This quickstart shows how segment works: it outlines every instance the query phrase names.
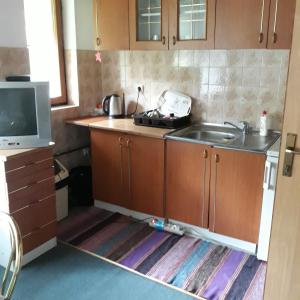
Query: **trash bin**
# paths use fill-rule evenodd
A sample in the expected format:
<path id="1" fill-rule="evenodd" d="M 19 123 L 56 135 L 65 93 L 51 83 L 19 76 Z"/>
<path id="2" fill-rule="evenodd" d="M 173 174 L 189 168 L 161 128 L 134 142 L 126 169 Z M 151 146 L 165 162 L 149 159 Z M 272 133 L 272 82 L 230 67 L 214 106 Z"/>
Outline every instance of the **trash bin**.
<path id="1" fill-rule="evenodd" d="M 55 176 L 56 198 L 56 207 L 57 221 L 59 221 L 67 217 L 68 215 L 68 192 L 69 174 L 68 170 L 62 165 L 63 164 L 56 159 L 54 160 Z"/>
<path id="2" fill-rule="evenodd" d="M 92 191 L 92 174 L 90 166 L 81 166 L 74 168 L 70 171 L 69 180 L 69 207 L 84 206 L 92 206 L 94 203 Z"/>

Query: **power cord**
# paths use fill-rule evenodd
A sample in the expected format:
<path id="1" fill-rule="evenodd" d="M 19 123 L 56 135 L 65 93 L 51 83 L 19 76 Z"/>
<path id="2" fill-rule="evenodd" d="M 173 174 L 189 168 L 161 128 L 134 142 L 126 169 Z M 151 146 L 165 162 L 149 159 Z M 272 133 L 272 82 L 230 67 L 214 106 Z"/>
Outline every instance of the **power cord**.
<path id="1" fill-rule="evenodd" d="M 132 117 L 136 114 L 138 107 L 140 94 L 142 91 L 142 89 L 139 85 L 138 89 L 138 93 L 136 101 L 136 106 L 134 111 L 130 114 L 128 115 Z"/>

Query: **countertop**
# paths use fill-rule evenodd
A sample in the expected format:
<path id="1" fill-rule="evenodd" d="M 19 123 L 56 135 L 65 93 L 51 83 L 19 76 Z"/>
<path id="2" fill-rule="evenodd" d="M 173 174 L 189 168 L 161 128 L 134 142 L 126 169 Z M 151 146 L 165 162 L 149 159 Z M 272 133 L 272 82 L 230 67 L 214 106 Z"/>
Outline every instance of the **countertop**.
<path id="1" fill-rule="evenodd" d="M 22 155 L 28 153 L 26 152 L 34 151 L 38 151 L 42 148 L 38 147 L 37 148 L 33 148 L 19 149 L 4 149 L 0 150 L 0 161 L 4 161 L 4 162 L 14 158 L 16 156 Z M 56 144 L 52 142 L 48 145 L 53 147 Z"/>
<path id="2" fill-rule="evenodd" d="M 89 125 L 89 127 L 94 128 L 113 131 L 117 131 L 131 134 L 150 137 L 155 138 L 160 138 L 160 139 L 164 138 L 164 135 L 174 130 L 175 129 L 167 129 L 150 127 L 144 126 L 140 126 L 134 125 L 133 120 L 134 119 L 110 119 L 108 120 L 103 120 L 98 122 L 94 122 Z"/>
<path id="3" fill-rule="evenodd" d="M 101 121 L 110 119 L 106 116 L 84 116 L 86 117 L 81 117 L 73 119 L 66 120 L 65 123 L 67 124 L 80 126 L 87 127 L 92 123 Z"/>
<path id="4" fill-rule="evenodd" d="M 280 138 L 268 149 L 267 154 L 267 156 L 278 157 L 279 157 L 280 150 L 280 146 L 281 140 Z"/>

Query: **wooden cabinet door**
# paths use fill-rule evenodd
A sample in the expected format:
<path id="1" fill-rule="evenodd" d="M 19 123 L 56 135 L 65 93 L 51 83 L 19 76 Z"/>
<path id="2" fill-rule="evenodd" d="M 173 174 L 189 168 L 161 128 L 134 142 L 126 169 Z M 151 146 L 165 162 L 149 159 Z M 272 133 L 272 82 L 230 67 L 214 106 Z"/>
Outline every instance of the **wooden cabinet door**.
<path id="1" fill-rule="evenodd" d="M 210 168 L 210 158 L 209 156 L 210 150 L 204 145 L 168 140 L 166 147 L 166 217 L 205 228 L 208 228 L 209 190 Z"/>
<path id="2" fill-rule="evenodd" d="M 269 27 L 268 42 L 268 48 L 273 49 L 290 49 L 291 47 L 293 31 L 296 0 L 271 0 L 270 13 Z"/>
<path id="3" fill-rule="evenodd" d="M 113 132 L 96 129 L 91 129 L 91 145 L 92 165 L 93 187 L 94 199 L 103 201 L 122 206 L 127 206 L 128 203 L 126 190 L 124 189 L 125 175 L 125 148 L 121 146 L 120 142 L 124 141 L 124 136 L 120 133 Z"/>
<path id="4" fill-rule="evenodd" d="M 215 16 L 216 0 L 200 0 L 196 1 L 176 0 L 169 0 L 169 49 L 214 49 Z"/>
<path id="5" fill-rule="evenodd" d="M 101 50 L 129 50 L 129 5 L 128 0 L 94 0 L 95 38 L 95 43 L 96 49 Z"/>
<path id="6" fill-rule="evenodd" d="M 165 140 L 138 136 L 129 136 L 128 137 L 128 149 L 127 158 L 129 162 L 128 178 L 130 187 L 130 209 L 141 212 L 160 217 L 163 217 L 164 182 L 164 141 Z"/>
<path id="7" fill-rule="evenodd" d="M 210 231 L 254 243 L 257 243 L 259 230 L 262 199 L 265 155 L 246 152 L 220 149 L 213 149 L 212 154 L 210 192 L 210 210 L 209 227 Z"/>
<path id="8" fill-rule="evenodd" d="M 167 0 L 129 0 L 129 13 L 130 35 L 130 49 L 135 50 L 168 50 L 168 5 Z"/>
<path id="9" fill-rule="evenodd" d="M 249 48 L 266 48 L 267 44 L 268 25 L 270 0 L 217 0 L 216 17 L 215 46 L 218 49 L 233 49 L 238 48 L 242 49 Z"/>

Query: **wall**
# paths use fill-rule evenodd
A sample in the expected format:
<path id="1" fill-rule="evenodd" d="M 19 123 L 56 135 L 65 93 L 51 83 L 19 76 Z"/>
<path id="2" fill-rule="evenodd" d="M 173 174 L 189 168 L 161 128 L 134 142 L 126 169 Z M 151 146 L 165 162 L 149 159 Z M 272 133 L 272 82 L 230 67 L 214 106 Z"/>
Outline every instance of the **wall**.
<path id="1" fill-rule="evenodd" d="M 0 80 L 4 80 L 7 75 L 21 75 L 30 74 L 29 59 L 26 41 L 26 36 L 24 24 L 25 23 L 24 16 L 24 8 L 22 0 L 13 0 L 9 1 L 5 0 L 0 0 Z"/>
<path id="2" fill-rule="evenodd" d="M 199 51 L 135 51 L 103 52 L 102 75 L 102 89 L 104 95 L 114 92 L 125 92 L 127 106 L 132 112 L 137 94 L 136 89 L 137 84 L 143 84 L 145 88 L 145 97 L 141 97 L 141 110 L 155 108 L 157 99 L 163 90 L 171 88 L 186 93 L 193 98 L 192 114 L 195 121 L 203 121 L 215 123 L 222 123 L 226 120 L 236 122 L 240 120 L 245 120 L 255 127 L 259 127 L 259 115 L 263 110 L 267 110 L 271 117 L 271 127 L 275 129 L 281 128 L 284 101 L 285 97 L 289 55 L 289 50 L 232 50 L 228 51 L 220 50 Z"/>

